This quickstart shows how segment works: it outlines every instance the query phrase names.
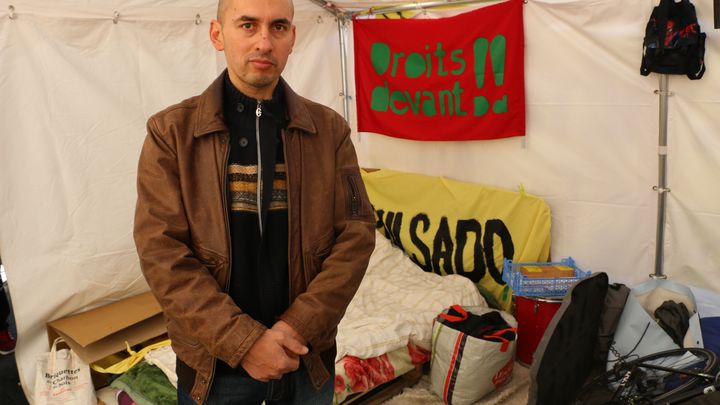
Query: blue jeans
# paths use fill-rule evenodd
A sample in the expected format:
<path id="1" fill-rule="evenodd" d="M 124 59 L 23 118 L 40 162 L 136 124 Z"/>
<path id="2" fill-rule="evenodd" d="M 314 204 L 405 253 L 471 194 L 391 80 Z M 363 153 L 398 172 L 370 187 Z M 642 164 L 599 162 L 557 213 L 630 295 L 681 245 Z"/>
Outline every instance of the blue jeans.
<path id="1" fill-rule="evenodd" d="M 304 367 L 289 374 L 289 381 L 293 394 L 286 400 L 266 401 L 271 389 L 271 384 L 277 384 L 277 382 L 264 383 L 248 377 L 221 374 L 214 377 L 211 389 L 206 404 L 211 405 L 261 405 L 264 400 L 266 405 L 329 405 L 333 403 L 334 387 L 334 380 L 333 375 L 319 390 L 315 390 Z M 197 404 L 178 387 L 178 405 L 193 405 Z"/>

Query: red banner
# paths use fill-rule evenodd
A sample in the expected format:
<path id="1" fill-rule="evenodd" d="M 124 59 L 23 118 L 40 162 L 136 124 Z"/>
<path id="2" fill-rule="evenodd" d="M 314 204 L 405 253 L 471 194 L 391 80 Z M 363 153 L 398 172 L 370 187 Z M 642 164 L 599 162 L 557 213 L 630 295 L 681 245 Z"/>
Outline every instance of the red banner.
<path id="1" fill-rule="evenodd" d="M 359 19 L 353 20 L 356 87 L 359 131 L 378 133 L 401 138 L 428 141 L 451 141 L 492 139 L 525 135 L 524 42 L 522 11 L 522 0 L 510 0 L 451 17 L 439 19 L 410 19 L 402 20 Z"/>

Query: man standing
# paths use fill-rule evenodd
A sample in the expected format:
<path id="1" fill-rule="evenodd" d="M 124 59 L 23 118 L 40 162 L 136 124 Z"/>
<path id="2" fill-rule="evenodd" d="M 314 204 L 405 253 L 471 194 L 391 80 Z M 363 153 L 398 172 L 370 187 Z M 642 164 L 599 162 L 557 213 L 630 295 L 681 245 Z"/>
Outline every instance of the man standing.
<path id="1" fill-rule="evenodd" d="M 315 404 L 332 403 L 336 328 L 362 279 L 374 245 L 374 217 L 359 172 L 348 124 L 334 111 L 296 95 L 280 76 L 295 42 L 292 0 L 219 0 L 217 20 L 211 21 L 210 36 L 214 48 L 224 52 L 228 69 L 202 93 L 151 116 L 139 163 L 134 236 L 144 276 L 162 306 L 177 362 L 179 403 L 240 404 Z"/>

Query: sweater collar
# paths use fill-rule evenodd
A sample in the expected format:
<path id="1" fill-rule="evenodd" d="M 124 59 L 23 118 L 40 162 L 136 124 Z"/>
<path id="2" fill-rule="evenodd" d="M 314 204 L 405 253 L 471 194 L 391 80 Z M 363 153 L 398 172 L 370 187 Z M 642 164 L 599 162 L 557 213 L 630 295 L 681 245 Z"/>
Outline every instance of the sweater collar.
<path id="1" fill-rule="evenodd" d="M 224 111 L 226 119 L 231 119 L 230 114 L 241 114 L 241 116 L 250 114 L 255 115 L 257 107 L 261 104 L 262 112 L 264 116 L 266 114 L 271 118 L 282 128 L 287 124 L 287 115 L 285 105 L 285 94 L 283 82 L 279 82 L 273 91 L 271 100 L 259 100 L 248 96 L 235 87 L 235 85 L 231 82 L 227 69 L 224 74 L 223 85 Z"/>
<path id="2" fill-rule="evenodd" d="M 224 72 L 201 94 L 197 98 L 197 114 L 198 114 L 194 136 L 197 137 L 227 130 L 224 120 L 223 108 L 224 76 L 228 73 Z M 287 102 L 287 113 L 289 120 L 287 127 L 290 129 L 296 129 L 309 134 L 317 134 L 317 128 L 313 122 L 304 98 L 295 93 L 281 77 L 276 92 L 279 88 L 284 90 L 284 97 Z"/>

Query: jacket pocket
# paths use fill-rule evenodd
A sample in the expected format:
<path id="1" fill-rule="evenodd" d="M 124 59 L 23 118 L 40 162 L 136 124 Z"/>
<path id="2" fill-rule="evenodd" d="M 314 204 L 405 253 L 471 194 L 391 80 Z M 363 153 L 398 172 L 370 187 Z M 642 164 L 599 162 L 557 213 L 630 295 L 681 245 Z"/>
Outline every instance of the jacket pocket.
<path id="1" fill-rule="evenodd" d="M 352 170 L 348 170 L 341 173 L 341 181 L 345 194 L 346 201 L 345 208 L 345 215 L 347 219 L 374 220 L 374 214 L 370 203 L 367 196 L 365 187 L 359 172 Z"/>
<path id="2" fill-rule="evenodd" d="M 195 245 L 191 247 L 195 256 L 201 264 L 203 264 L 214 277 L 220 282 L 221 278 L 218 273 L 221 268 L 223 264 L 227 263 L 227 259 L 224 258 L 218 254 L 210 250 Z"/>
<path id="3" fill-rule="evenodd" d="M 196 348 L 200 345 L 198 340 L 185 332 L 174 320 L 169 320 L 167 325 L 167 329 L 168 335 L 172 342 L 182 351 L 182 349 L 188 349 L 192 350 Z"/>
<path id="4" fill-rule="evenodd" d="M 329 255 L 334 244 L 334 231 L 331 231 L 320 237 L 317 241 L 304 255 L 305 273 L 308 283 L 320 272 L 323 262 Z"/>
<path id="5" fill-rule="evenodd" d="M 185 387 L 191 387 L 195 379 L 195 373 L 198 372 L 205 375 L 209 375 L 212 365 L 212 360 L 210 355 L 202 344 L 198 340 L 184 332 L 182 328 L 174 321 L 170 320 L 167 326 L 168 331 L 168 335 L 171 340 L 171 346 L 178 359 L 178 366 L 183 363 L 184 367 L 176 368 L 176 372 L 178 372 L 178 378 L 182 378 L 186 383 Z"/>

